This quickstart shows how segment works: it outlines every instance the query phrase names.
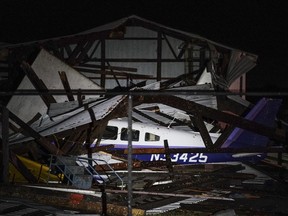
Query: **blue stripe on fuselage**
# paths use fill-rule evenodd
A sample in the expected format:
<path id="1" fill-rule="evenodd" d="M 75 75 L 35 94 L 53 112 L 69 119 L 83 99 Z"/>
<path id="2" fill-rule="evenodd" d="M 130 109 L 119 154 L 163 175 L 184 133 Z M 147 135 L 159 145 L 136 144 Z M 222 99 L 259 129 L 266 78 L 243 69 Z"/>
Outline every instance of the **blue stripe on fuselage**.
<path id="1" fill-rule="evenodd" d="M 233 154 L 229 153 L 177 153 L 175 154 L 170 154 L 171 162 L 179 164 L 195 164 L 212 163 L 223 162 L 244 161 L 257 161 L 262 160 L 265 156 L 264 154 L 260 154 L 238 158 L 233 157 Z M 151 161 L 149 162 L 156 161 L 166 161 L 166 155 L 164 154 L 135 154 L 132 158 L 142 161 Z"/>
<path id="2" fill-rule="evenodd" d="M 258 161 L 264 159 L 265 155 L 265 154 L 250 155 L 245 157 L 233 157 L 233 153 L 177 153 L 173 154 L 170 154 L 171 162 L 179 164 L 195 164 L 212 163 L 223 162 L 244 161 Z M 164 154 L 132 154 L 133 159 L 148 162 L 162 161 L 166 161 L 166 155 Z M 122 150 L 127 149 L 122 145 L 113 145 L 116 146 L 110 150 Z M 147 148 L 147 145 L 137 145 L 133 146 L 134 149 L 139 148 Z M 181 147 L 178 146 L 179 149 L 184 148 L 183 146 Z M 125 157 L 128 155 L 122 155 Z M 103 146 L 105 145 L 100 145 Z"/>

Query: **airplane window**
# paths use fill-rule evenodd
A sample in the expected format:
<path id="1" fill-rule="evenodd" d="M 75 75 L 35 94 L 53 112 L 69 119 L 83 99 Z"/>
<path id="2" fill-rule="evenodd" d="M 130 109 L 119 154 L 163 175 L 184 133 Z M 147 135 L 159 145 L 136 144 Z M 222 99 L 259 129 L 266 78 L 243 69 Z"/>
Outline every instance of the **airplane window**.
<path id="1" fill-rule="evenodd" d="M 160 140 L 160 136 L 150 133 L 145 133 L 145 141 L 159 141 Z"/>
<path id="2" fill-rule="evenodd" d="M 121 133 L 121 140 L 128 140 L 128 129 L 126 128 L 122 128 Z M 139 141 L 139 132 L 140 134 L 139 130 L 132 130 L 132 141 Z"/>
<path id="3" fill-rule="evenodd" d="M 115 140 L 117 139 L 118 129 L 117 127 L 111 126 L 107 126 L 103 134 L 102 139 L 106 139 Z"/>

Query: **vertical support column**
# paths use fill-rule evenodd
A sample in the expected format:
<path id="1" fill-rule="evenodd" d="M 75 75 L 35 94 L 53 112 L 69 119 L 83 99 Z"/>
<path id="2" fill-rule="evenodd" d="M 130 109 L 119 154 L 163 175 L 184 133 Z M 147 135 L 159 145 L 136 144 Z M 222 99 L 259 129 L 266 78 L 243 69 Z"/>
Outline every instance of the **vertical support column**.
<path id="1" fill-rule="evenodd" d="M 86 136 L 86 140 L 85 145 L 87 152 L 87 157 L 88 159 L 92 159 L 92 150 L 90 146 L 91 144 L 91 135 L 93 124 L 93 123 L 92 121 L 89 125 L 89 128 L 87 129 Z M 90 168 L 93 167 L 93 162 L 92 160 L 88 160 L 88 162 L 90 166 L 89 168 L 88 166 L 88 169 L 92 169 Z"/>
<path id="2" fill-rule="evenodd" d="M 105 62 L 106 54 L 105 39 L 101 39 L 101 71 L 104 72 L 105 72 Z M 105 88 L 105 83 L 106 75 L 103 73 L 101 73 L 101 77 L 100 84 L 101 87 Z"/>
<path id="3" fill-rule="evenodd" d="M 133 199 L 132 192 L 132 96 L 130 93 L 128 96 L 128 215 L 131 216 L 132 216 L 132 203 Z"/>
<path id="4" fill-rule="evenodd" d="M 166 161 L 166 165 L 168 169 L 170 178 L 172 180 L 174 179 L 174 175 L 172 163 L 171 159 L 169 146 L 168 144 L 168 140 L 165 139 L 164 142 L 165 151 Z"/>
<path id="5" fill-rule="evenodd" d="M 186 64 L 187 64 L 186 66 L 187 70 L 185 72 L 189 74 L 192 73 L 193 73 L 193 47 L 190 42 L 187 48 Z"/>
<path id="6" fill-rule="evenodd" d="M 107 195 L 105 189 L 106 191 L 105 185 L 105 184 L 101 186 L 100 189 L 102 194 L 101 199 L 102 197 L 102 214 L 100 215 L 105 216 L 107 215 Z"/>
<path id="7" fill-rule="evenodd" d="M 213 148 L 213 143 L 209 133 L 205 125 L 204 121 L 200 112 L 195 112 L 195 116 L 194 117 L 190 117 L 191 121 L 198 127 L 201 137 L 204 143 L 206 148 L 210 149 Z"/>
<path id="8" fill-rule="evenodd" d="M 8 139 L 9 133 L 9 112 L 7 108 L 3 106 L 0 105 L 0 106 L 2 113 L 2 119 L 1 117 L 2 123 L 2 163 L 1 172 L 1 182 L 5 183 L 3 184 L 8 184 L 9 182 L 9 143 Z"/>
<path id="9" fill-rule="evenodd" d="M 162 60 L 162 33 L 160 32 L 158 32 L 157 43 L 157 81 L 161 81 L 162 76 L 161 74 L 162 66 L 161 68 Z"/>

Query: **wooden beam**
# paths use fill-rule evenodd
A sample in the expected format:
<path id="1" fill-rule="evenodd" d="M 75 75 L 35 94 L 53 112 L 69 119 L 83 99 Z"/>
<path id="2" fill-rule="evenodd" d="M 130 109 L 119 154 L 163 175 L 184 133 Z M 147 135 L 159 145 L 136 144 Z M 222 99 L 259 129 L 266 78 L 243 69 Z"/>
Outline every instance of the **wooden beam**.
<path id="1" fill-rule="evenodd" d="M 91 53 L 89 57 L 90 60 L 94 55 L 94 54 L 98 48 L 101 42 L 99 39 L 98 41 Z"/>
<path id="2" fill-rule="evenodd" d="M 165 139 L 164 142 L 165 155 L 166 161 L 166 165 L 169 172 L 170 179 L 174 180 L 172 179 L 174 179 L 174 175 L 172 163 L 170 155 L 169 145 L 168 144 L 168 140 Z"/>
<path id="3" fill-rule="evenodd" d="M 10 161 L 14 166 L 22 175 L 29 183 L 37 183 L 37 178 L 30 172 L 29 168 L 25 166 L 22 162 L 17 156 L 17 155 L 10 151 L 9 158 L 10 156 Z"/>
<path id="4" fill-rule="evenodd" d="M 106 56 L 106 51 L 105 40 L 103 40 L 105 39 L 101 40 L 101 56 L 100 60 L 101 64 L 101 70 L 104 71 L 105 71 L 105 61 L 107 61 Z M 105 74 L 101 74 L 100 85 L 101 87 L 105 89 L 105 80 L 106 76 Z"/>
<path id="5" fill-rule="evenodd" d="M 263 125 L 246 119 L 238 116 L 233 115 L 214 109 L 207 107 L 197 103 L 180 98 L 175 96 L 165 95 L 151 95 L 147 96 L 141 96 L 141 98 L 138 97 L 139 102 L 137 99 L 134 103 L 138 104 L 141 100 L 141 103 L 154 103 L 156 102 L 165 104 L 185 111 L 192 114 L 197 113 L 200 109 L 202 115 L 210 119 L 221 121 L 246 130 L 262 135 L 266 136 L 273 139 L 277 139 L 279 141 L 285 141 L 285 135 L 277 133 L 277 132 L 274 128 L 268 127 Z"/>
<path id="6" fill-rule="evenodd" d="M 159 30 L 158 33 L 157 48 L 157 71 L 156 69 L 157 73 L 157 81 L 161 81 L 162 71 L 162 61 L 161 63 L 162 55 L 162 34 Z"/>
<path id="7" fill-rule="evenodd" d="M 182 59 L 183 55 L 184 57 L 184 53 L 185 53 L 188 46 L 188 43 L 190 42 L 185 42 L 184 46 L 182 47 L 177 57 L 177 59 Z"/>
<path id="8" fill-rule="evenodd" d="M 116 76 L 116 75 L 109 62 L 107 60 L 106 64 L 107 62 L 108 67 L 113 75 L 114 78 L 118 86 L 118 88 L 119 86 L 121 90 L 121 86 Z"/>
<path id="9" fill-rule="evenodd" d="M 83 39 L 82 41 L 81 39 L 81 41 L 77 43 L 76 47 L 73 49 L 72 53 L 71 53 L 66 61 L 69 65 L 74 65 L 77 61 L 76 59 L 77 57 L 81 52 L 83 50 L 84 46 L 87 42 L 87 41 Z"/>
<path id="10" fill-rule="evenodd" d="M 149 41 L 153 40 L 151 41 L 155 41 L 159 38 L 155 37 L 125 37 L 120 39 L 121 41 L 134 40 L 144 40 Z M 118 40 L 119 42 L 119 39 L 111 38 L 106 38 L 106 40 Z"/>
<path id="11" fill-rule="evenodd" d="M 144 117 L 145 118 L 146 118 L 162 126 L 167 127 L 167 124 L 164 123 L 160 121 L 159 120 L 152 117 L 151 116 L 144 113 L 139 110 L 138 110 L 134 108 L 133 111 L 134 112 Z"/>
<path id="12" fill-rule="evenodd" d="M 49 188 L 40 188 L 30 187 L 18 185 L 8 186 L 4 186 L 0 185 L 0 194 L 1 198 L 5 197 L 9 197 L 15 199 L 24 200 L 28 200 L 35 203 L 38 203 L 45 206 L 52 206 L 56 207 L 60 209 L 69 209 L 80 212 L 85 212 L 88 214 L 104 215 L 102 203 L 100 198 L 96 196 L 87 195 L 75 192 L 65 192 L 54 190 L 49 190 Z M 128 208 L 125 206 L 111 203 L 107 203 L 107 215 L 119 216 L 128 215 Z M 133 208 L 131 215 L 136 216 L 146 216 L 146 211 L 141 209 Z M 30 213 L 26 213 L 27 216 Z"/>
<path id="13" fill-rule="evenodd" d="M 64 154 L 69 154 L 70 150 L 75 146 L 73 145 L 77 145 L 76 142 L 77 138 L 80 136 L 81 136 L 82 131 L 76 130 L 78 131 L 76 131 L 69 136 L 65 137 L 65 139 L 61 146 L 61 150 L 63 153 Z"/>
<path id="14" fill-rule="evenodd" d="M 13 123 L 9 122 L 9 129 L 16 133 L 21 133 L 23 132 L 23 128 L 17 128 Z M 39 113 L 38 113 L 27 122 L 26 123 L 27 125 L 31 125 L 32 124 L 42 117 L 43 116 Z"/>
<path id="15" fill-rule="evenodd" d="M 217 139 L 212 147 L 212 148 L 216 149 L 221 147 L 227 139 L 231 133 L 235 128 L 234 126 L 229 126 L 229 127 L 225 129 Z"/>
<path id="16" fill-rule="evenodd" d="M 199 112 L 195 112 L 197 113 L 194 113 L 194 117 L 192 117 L 190 116 L 191 121 L 196 124 L 193 125 L 196 125 L 199 130 L 201 136 L 203 141 L 206 148 L 211 148 L 213 147 L 213 143 L 209 133 L 206 127 L 203 119 L 200 113 Z"/>
<path id="17" fill-rule="evenodd" d="M 42 146 L 51 153 L 54 154 L 59 155 L 57 154 L 62 154 L 61 150 L 59 149 L 54 145 L 49 142 L 46 138 L 41 136 L 39 133 L 34 130 L 28 125 L 14 114 L 13 113 L 9 111 L 9 115 L 10 119 L 14 121 L 17 124 L 24 129 L 24 131 L 30 135 L 30 136 L 34 138 L 36 142 Z"/>
<path id="18" fill-rule="evenodd" d="M 67 141 L 66 141 L 65 145 L 62 146 L 61 151 L 63 148 L 63 152 L 65 152 L 65 154 L 69 154 L 78 155 L 79 149 L 81 149 L 83 148 L 83 144 L 85 140 L 86 132 L 87 128 L 86 130 L 78 131 L 80 130 L 75 131 L 75 135 L 69 136 Z M 85 152 L 82 154 L 87 154 L 87 150 L 85 148 Z M 85 127 L 88 128 L 88 127 L 89 126 Z"/>
<path id="19" fill-rule="evenodd" d="M 133 72 L 137 72 L 138 69 L 137 68 L 125 67 L 116 66 L 108 65 L 110 66 L 105 66 L 105 69 L 111 69 L 111 68 L 115 71 L 122 71 Z M 98 65 L 86 63 L 81 63 L 77 66 L 81 67 L 96 68 L 97 68 L 101 69 L 101 65 Z"/>
<path id="20" fill-rule="evenodd" d="M 93 122 L 92 121 L 89 125 L 88 129 L 86 131 L 86 136 L 85 145 L 87 157 L 88 159 L 92 159 L 92 148 L 90 147 L 91 143 L 91 141 L 93 142 L 91 138 L 91 134 L 93 126 Z M 89 160 L 88 162 L 91 167 L 93 166 L 93 164 L 92 160 Z"/>
<path id="21" fill-rule="evenodd" d="M 106 58 L 105 60 L 110 62 L 137 62 L 142 63 L 140 62 L 147 63 L 157 63 L 158 61 L 158 59 L 148 58 Z M 177 63 L 186 62 L 189 60 L 182 58 L 184 59 L 177 59 L 167 58 L 163 58 L 162 57 L 161 62 L 166 62 Z M 101 62 L 101 59 L 95 58 L 94 58 L 89 61 L 91 62 Z"/>
<path id="22" fill-rule="evenodd" d="M 62 60 L 64 60 L 64 58 L 63 51 L 62 53 L 60 49 L 55 43 L 55 41 L 50 41 L 46 44 L 45 49 L 50 50 L 53 52 L 53 55 Z"/>
<path id="23" fill-rule="evenodd" d="M 167 37 L 164 33 L 163 36 L 170 50 L 175 58 L 176 60 L 178 58 L 174 50 Z"/>
<path id="24" fill-rule="evenodd" d="M 128 77 L 142 79 L 150 78 L 152 77 L 151 75 L 135 74 L 128 73 L 121 71 L 123 72 L 114 71 L 113 69 L 113 73 L 111 70 L 107 70 L 101 71 L 103 70 L 97 70 L 88 68 L 74 67 L 76 69 L 81 72 L 91 73 L 96 74 L 106 75 L 110 75 L 115 76 L 113 75 L 121 76 L 126 78 Z"/>
<path id="25" fill-rule="evenodd" d="M 58 73 L 60 77 L 62 84 L 67 94 L 67 97 L 69 101 L 75 101 L 73 94 L 72 94 L 69 82 L 65 72 L 63 71 L 58 71 Z"/>
<path id="26" fill-rule="evenodd" d="M 31 82 L 33 86 L 34 86 L 37 91 L 46 92 L 48 92 L 48 89 L 43 82 L 37 75 L 30 65 L 27 62 L 23 61 L 21 65 L 22 68 Z M 48 108 L 50 104 L 51 103 L 56 103 L 56 101 L 52 95 L 50 94 L 40 94 L 40 96 Z"/>
<path id="27" fill-rule="evenodd" d="M 81 52 L 78 56 L 76 60 L 76 62 L 74 62 L 74 66 L 76 64 L 79 64 L 83 59 L 88 58 L 87 52 L 89 51 L 92 46 L 94 42 L 94 40 L 88 40 L 86 44 L 81 51 Z"/>

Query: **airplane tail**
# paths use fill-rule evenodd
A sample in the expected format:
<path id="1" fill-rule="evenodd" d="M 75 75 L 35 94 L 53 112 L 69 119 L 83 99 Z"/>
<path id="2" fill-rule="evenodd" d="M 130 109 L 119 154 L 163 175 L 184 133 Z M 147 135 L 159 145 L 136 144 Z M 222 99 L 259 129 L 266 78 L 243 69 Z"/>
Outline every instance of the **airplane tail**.
<path id="1" fill-rule="evenodd" d="M 269 127 L 275 127 L 275 119 L 282 101 L 281 99 L 272 99 L 262 98 L 252 109 L 245 117 L 245 119 L 250 120 Z M 257 134 L 256 133 L 239 128 L 235 128 L 221 147 L 222 149 L 227 147 L 232 148 L 251 148 L 256 147 L 260 148 L 262 147 L 266 147 L 269 141 L 269 138 L 265 136 Z"/>

